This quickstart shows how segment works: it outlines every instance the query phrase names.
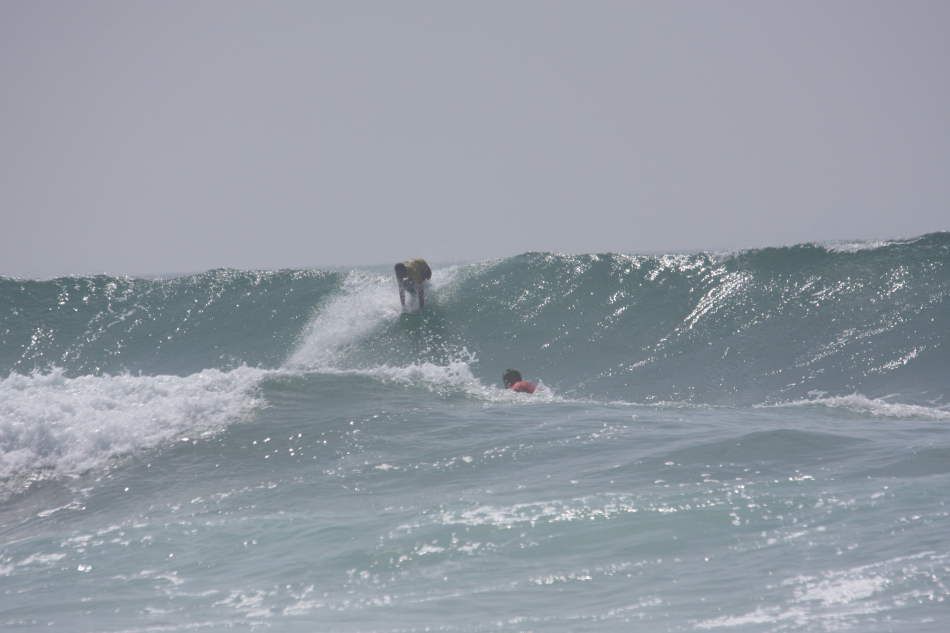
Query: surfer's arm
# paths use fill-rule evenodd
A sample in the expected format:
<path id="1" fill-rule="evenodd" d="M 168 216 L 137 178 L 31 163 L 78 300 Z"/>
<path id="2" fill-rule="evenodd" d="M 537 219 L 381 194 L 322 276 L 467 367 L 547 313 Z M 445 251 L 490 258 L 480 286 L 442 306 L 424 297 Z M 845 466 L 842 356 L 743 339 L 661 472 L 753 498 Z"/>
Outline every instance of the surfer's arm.
<path id="1" fill-rule="evenodd" d="M 416 288 L 418 296 L 419 305 L 420 311 L 424 306 L 424 287 L 422 282 L 416 282 Z"/>
<path id="2" fill-rule="evenodd" d="M 396 278 L 399 295 L 400 301 L 403 308 L 405 308 L 405 291 L 404 287 L 403 282 L 397 274 Z"/>

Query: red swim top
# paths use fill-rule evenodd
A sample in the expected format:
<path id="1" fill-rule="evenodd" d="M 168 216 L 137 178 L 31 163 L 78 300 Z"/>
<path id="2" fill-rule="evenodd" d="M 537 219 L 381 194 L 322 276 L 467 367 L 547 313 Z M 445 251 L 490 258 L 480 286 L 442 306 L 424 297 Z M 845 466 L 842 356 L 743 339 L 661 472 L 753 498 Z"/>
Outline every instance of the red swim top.
<path id="1" fill-rule="evenodd" d="M 517 392 L 529 393 L 534 393 L 536 389 L 536 384 L 525 380 L 521 380 L 511 385 L 510 389 Z"/>

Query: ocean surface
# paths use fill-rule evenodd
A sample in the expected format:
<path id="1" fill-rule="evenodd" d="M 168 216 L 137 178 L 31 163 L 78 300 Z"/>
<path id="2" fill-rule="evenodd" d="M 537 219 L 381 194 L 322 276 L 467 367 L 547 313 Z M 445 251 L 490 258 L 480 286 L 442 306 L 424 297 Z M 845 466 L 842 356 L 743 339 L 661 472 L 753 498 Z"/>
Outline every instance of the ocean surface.
<path id="1" fill-rule="evenodd" d="M 531 254 L 461 265 L 436 266 L 425 312 L 402 313 L 390 269 L 245 271 L 221 270 L 163 278 L 93 276 L 37 280 L 0 278 L 0 631 L 136 632 L 197 631 L 456 632 L 509 631 L 950 632 L 950 232 L 906 240 L 803 245 L 719 254 Z M 500 375 L 511 366 L 541 385 L 533 396 L 504 391 Z"/>

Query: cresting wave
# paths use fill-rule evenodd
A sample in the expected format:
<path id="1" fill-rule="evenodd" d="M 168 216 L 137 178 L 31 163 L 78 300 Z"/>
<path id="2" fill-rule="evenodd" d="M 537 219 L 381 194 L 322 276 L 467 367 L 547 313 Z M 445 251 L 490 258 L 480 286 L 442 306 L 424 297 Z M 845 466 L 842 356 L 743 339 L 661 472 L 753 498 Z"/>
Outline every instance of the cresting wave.
<path id="1" fill-rule="evenodd" d="M 210 369 L 185 377 L 166 375 L 151 376 L 109 375 L 68 377 L 59 369 L 43 374 L 23 375 L 14 373 L 0 381 L 0 480 L 26 476 L 36 478 L 73 476 L 105 464 L 111 459 L 170 441 L 204 437 L 245 416 L 262 403 L 254 394 L 254 388 L 267 371 L 244 367 L 229 371 Z"/>
<path id="2" fill-rule="evenodd" d="M 943 406 L 927 406 L 899 403 L 893 403 L 883 398 L 869 398 L 860 394 L 852 394 L 844 396 L 826 397 L 817 394 L 809 399 L 786 402 L 770 406 L 781 408 L 788 407 L 826 407 L 834 409 L 841 409 L 860 414 L 866 414 L 878 417 L 901 418 L 913 418 L 939 420 L 950 420 L 950 408 Z"/>
<path id="3" fill-rule="evenodd" d="M 242 419 L 262 404 L 259 387 L 270 376 L 359 374 L 378 381 L 495 402 L 523 402 L 497 387 L 503 369 L 515 366 L 547 386 L 535 402 L 582 401 L 740 406 L 822 406 L 887 416 L 946 419 L 950 357 L 950 233 L 935 233 L 912 240 L 824 246 L 809 244 L 725 254 L 675 254 L 654 256 L 529 254 L 474 264 L 435 268 L 429 308 L 419 315 L 401 314 L 388 268 L 349 271 L 215 271 L 169 279 L 135 279 L 98 276 L 35 281 L 0 278 L 0 370 L 9 376 L 0 382 L 0 478 L 74 475 L 118 456 L 220 428 Z"/>

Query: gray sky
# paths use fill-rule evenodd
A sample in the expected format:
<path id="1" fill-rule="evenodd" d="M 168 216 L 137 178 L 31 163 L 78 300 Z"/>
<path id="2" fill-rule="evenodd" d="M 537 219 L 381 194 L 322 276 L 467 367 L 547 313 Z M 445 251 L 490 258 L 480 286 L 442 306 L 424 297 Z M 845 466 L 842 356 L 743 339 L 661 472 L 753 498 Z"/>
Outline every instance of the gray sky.
<path id="1" fill-rule="evenodd" d="M 98 1 L 0 0 L 0 274 L 30 276 L 95 272 L 128 273 L 194 271 L 215 267 L 268 268 L 378 264 L 420 255 L 437 262 L 482 260 L 533 250 L 571 252 L 642 252 L 727 249 L 823 240 L 899 237 L 950 229 L 950 1 L 854 1 L 532 2 Z"/>

